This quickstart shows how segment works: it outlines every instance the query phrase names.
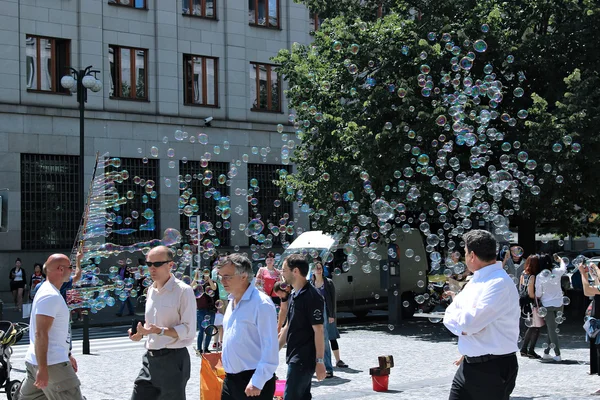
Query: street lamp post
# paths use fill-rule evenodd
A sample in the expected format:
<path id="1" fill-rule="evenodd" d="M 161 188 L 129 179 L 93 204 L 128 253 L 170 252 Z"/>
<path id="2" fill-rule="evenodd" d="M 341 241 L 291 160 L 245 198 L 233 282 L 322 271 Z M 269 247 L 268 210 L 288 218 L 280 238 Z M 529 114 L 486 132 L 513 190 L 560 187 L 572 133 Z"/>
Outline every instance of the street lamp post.
<path id="1" fill-rule="evenodd" d="M 91 69 L 93 66 L 89 66 L 84 69 L 77 70 L 71 67 L 68 67 L 72 74 L 61 77 L 61 86 L 72 91 L 75 90 L 77 94 L 77 100 L 79 104 L 80 118 L 80 141 L 79 164 L 79 202 L 81 215 L 83 216 L 85 211 L 84 180 L 84 145 L 85 131 L 84 116 L 85 104 L 87 101 L 87 89 L 97 92 L 102 89 L 102 82 L 96 78 L 96 74 L 101 71 Z M 83 319 L 83 354 L 90 354 L 89 327 L 89 316 L 87 312 L 84 312 Z"/>

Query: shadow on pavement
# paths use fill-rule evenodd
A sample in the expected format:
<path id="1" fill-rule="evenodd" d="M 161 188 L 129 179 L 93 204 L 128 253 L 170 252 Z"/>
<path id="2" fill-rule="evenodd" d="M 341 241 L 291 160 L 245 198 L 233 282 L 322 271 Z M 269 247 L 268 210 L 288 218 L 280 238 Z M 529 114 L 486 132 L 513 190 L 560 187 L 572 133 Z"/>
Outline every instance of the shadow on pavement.
<path id="1" fill-rule="evenodd" d="M 334 370 L 341 372 L 351 374 L 356 374 L 361 373 L 364 371 L 362 370 L 358 370 L 350 368 L 337 368 Z"/>
<path id="2" fill-rule="evenodd" d="M 358 330 L 363 331 L 368 331 L 386 333 L 391 335 L 413 337 L 422 340 L 437 342 L 450 342 L 455 340 L 455 336 L 447 330 L 443 324 L 439 323 L 434 323 L 421 319 L 412 319 L 403 321 L 390 330 L 387 324 L 381 323 L 374 323 L 366 325 L 346 326 L 339 329 L 341 333 Z"/>
<path id="3" fill-rule="evenodd" d="M 326 379 L 322 381 L 313 382 L 311 387 L 330 386 L 336 386 L 347 383 L 351 381 L 350 379 L 341 378 L 337 376 L 334 375 L 334 377 L 329 379 Z"/>

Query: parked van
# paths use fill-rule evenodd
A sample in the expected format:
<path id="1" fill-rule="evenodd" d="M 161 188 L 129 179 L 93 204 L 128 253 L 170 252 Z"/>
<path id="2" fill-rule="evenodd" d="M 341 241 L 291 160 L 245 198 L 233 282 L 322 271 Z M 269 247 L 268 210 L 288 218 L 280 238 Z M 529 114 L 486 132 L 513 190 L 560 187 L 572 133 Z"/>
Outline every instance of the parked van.
<path id="1" fill-rule="evenodd" d="M 336 288 L 338 312 L 351 312 L 360 317 L 365 315 L 371 310 L 387 308 L 388 302 L 387 298 L 388 293 L 381 285 L 383 281 L 381 275 L 390 273 L 379 267 L 381 261 L 369 259 L 368 254 L 361 251 L 363 249 L 355 249 L 358 260 L 347 272 L 343 272 L 342 266 L 347 260 L 347 256 L 344 252 L 343 245 L 339 243 L 339 235 L 326 234 L 321 231 L 308 231 L 301 234 L 284 252 L 278 262 L 279 269 L 283 261 L 288 255 L 298 253 L 307 254 L 310 263 L 314 257 L 320 256 L 323 261 L 330 260 L 327 264 Z M 419 288 L 417 284 L 419 280 L 426 281 L 428 267 L 427 256 L 421 234 L 418 230 L 411 230 L 408 234 L 399 229 L 395 232 L 397 237 L 395 243 L 398 247 L 398 259 L 401 281 L 398 290 L 400 299 L 414 303 L 414 297 L 416 293 L 423 293 L 426 288 Z M 388 244 L 380 243 L 376 251 L 385 265 L 388 260 Z M 371 273 L 365 273 L 361 267 L 369 261 L 371 265 Z M 410 258 L 406 257 L 405 252 L 408 248 L 413 250 L 414 256 Z"/>

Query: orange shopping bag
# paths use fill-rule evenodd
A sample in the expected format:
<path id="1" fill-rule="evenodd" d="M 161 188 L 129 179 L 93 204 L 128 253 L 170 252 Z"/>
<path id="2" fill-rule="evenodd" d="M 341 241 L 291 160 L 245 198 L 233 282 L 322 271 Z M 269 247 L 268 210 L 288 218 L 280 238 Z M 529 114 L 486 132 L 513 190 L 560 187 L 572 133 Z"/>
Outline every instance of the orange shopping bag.
<path id="1" fill-rule="evenodd" d="M 200 400 L 221 400 L 221 395 L 223 380 L 225 377 L 225 373 L 221 361 L 221 353 L 207 353 L 202 355 L 202 362 L 200 372 Z"/>

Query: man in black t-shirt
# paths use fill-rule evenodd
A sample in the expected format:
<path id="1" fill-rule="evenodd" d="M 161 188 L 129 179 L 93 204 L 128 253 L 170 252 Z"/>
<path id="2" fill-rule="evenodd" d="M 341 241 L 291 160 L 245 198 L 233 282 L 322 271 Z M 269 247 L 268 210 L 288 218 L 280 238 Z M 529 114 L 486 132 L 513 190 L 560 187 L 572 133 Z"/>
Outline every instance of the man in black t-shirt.
<path id="1" fill-rule="evenodd" d="M 310 393 L 312 376 L 316 372 L 318 381 L 325 379 L 326 373 L 324 358 L 324 300 L 318 292 L 306 279 L 309 269 L 309 264 L 305 257 L 299 254 L 292 254 L 283 262 L 282 273 L 287 283 L 292 285 L 294 289 L 290 302 L 287 318 L 288 322 L 281 332 L 279 338 L 280 349 L 287 343 L 286 361 L 288 365 L 287 378 L 284 399 L 289 400 L 305 400 L 313 398 Z"/>

